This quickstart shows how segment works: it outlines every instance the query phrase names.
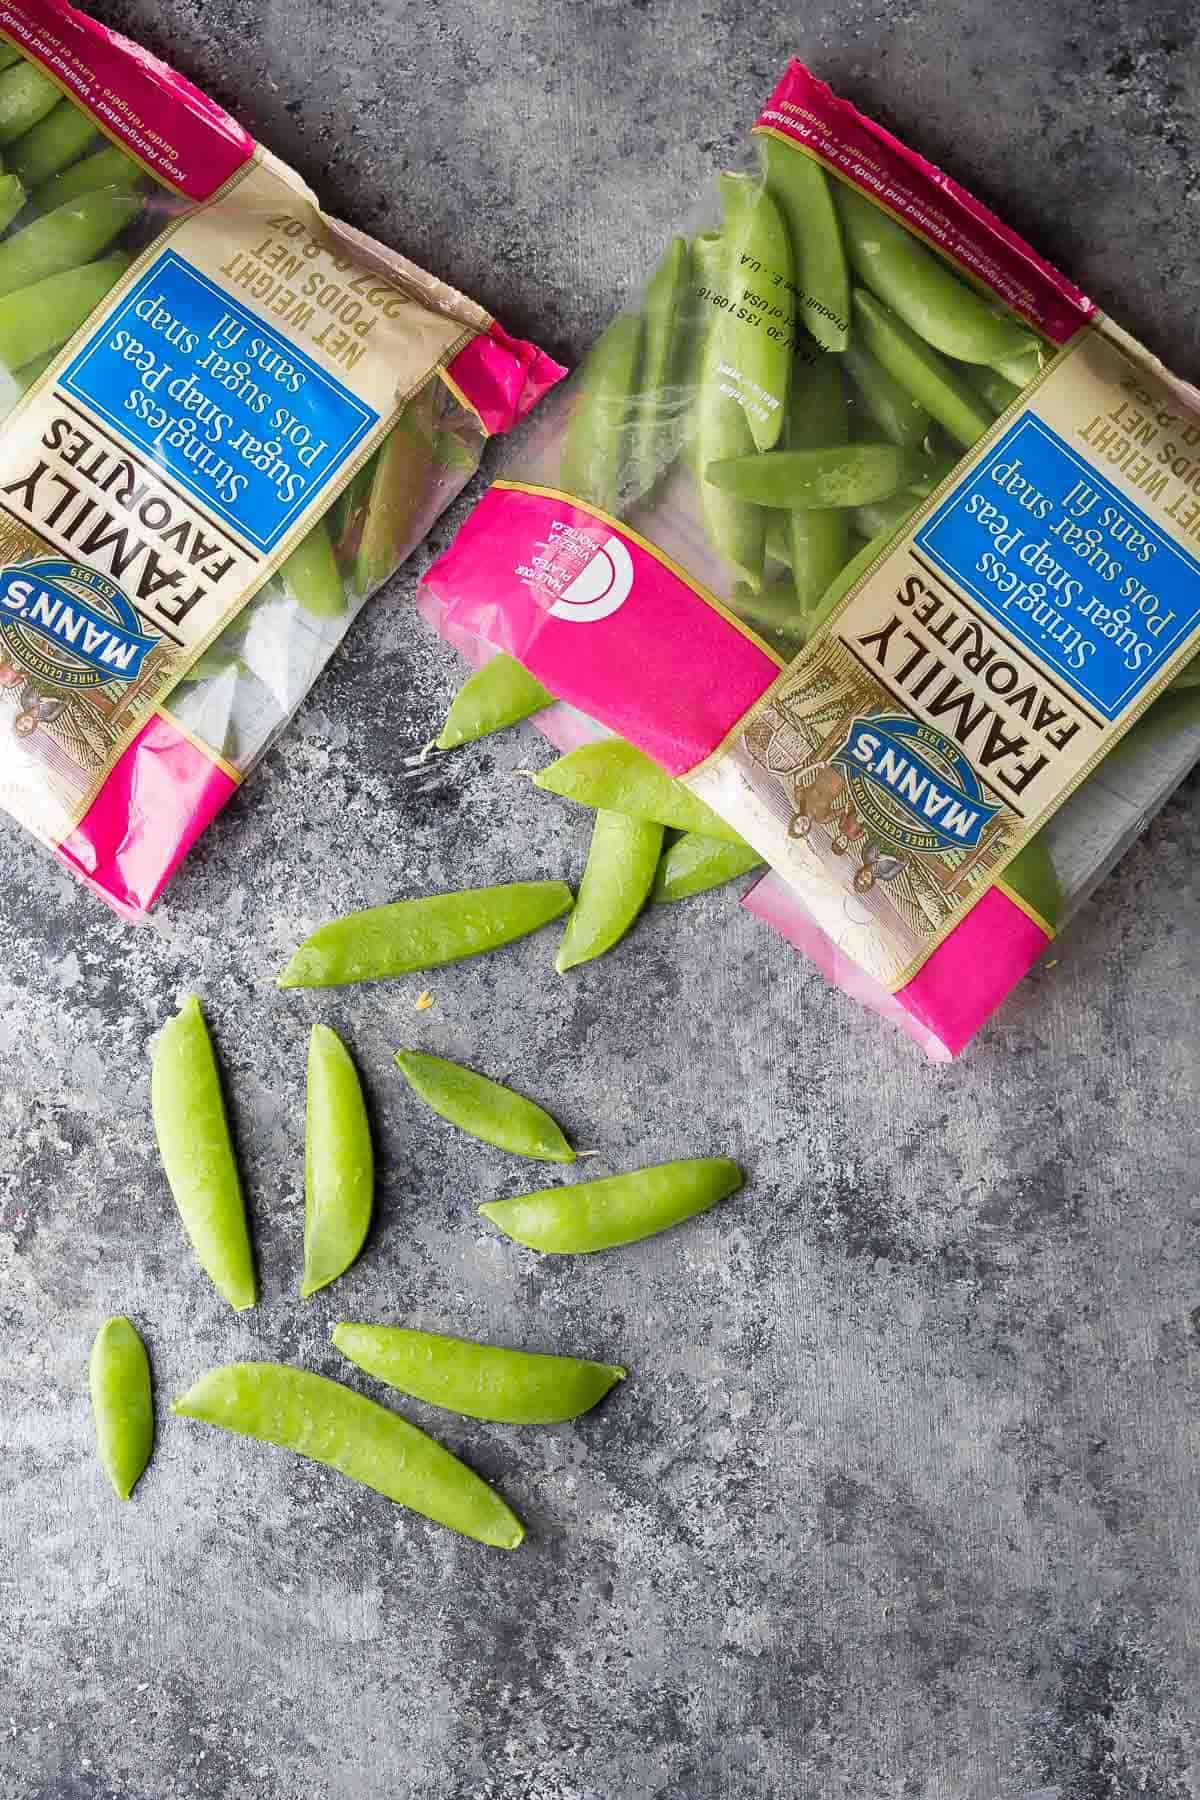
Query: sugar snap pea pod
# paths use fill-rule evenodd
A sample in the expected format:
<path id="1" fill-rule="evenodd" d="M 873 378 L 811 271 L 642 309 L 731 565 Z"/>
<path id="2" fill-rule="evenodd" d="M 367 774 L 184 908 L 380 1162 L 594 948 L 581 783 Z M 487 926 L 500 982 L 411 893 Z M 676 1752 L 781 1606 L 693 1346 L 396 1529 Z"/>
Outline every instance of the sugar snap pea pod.
<path id="1" fill-rule="evenodd" d="M 428 488 L 433 457 L 435 382 L 429 379 L 409 400 L 371 463 L 372 475 L 363 510 L 361 529 L 355 554 L 352 583 L 358 596 L 370 594 L 391 574 L 410 547 L 414 523 Z"/>
<path id="2" fill-rule="evenodd" d="M 346 594 L 325 523 L 322 518 L 310 529 L 280 566 L 278 572 L 280 579 L 302 609 L 312 617 L 323 619 L 339 618 L 346 609 Z"/>
<path id="3" fill-rule="evenodd" d="M 0 296 L 9 295 L 57 273 L 75 269 L 91 260 L 131 222 L 142 205 L 137 197 L 113 190 L 103 190 L 84 196 L 42 216 L 0 243 Z"/>
<path id="4" fill-rule="evenodd" d="M 679 327 L 680 309 L 690 281 L 690 255 L 686 240 L 676 236 L 649 281 L 641 309 L 642 325 L 642 354 L 637 379 L 633 454 L 635 491 L 643 495 L 652 488 L 673 455 L 673 441 L 667 427 L 678 401 L 677 383 L 683 347 Z"/>
<path id="5" fill-rule="evenodd" d="M 61 98 L 61 91 L 54 81 L 37 65 L 21 60 L 0 74 L 0 147 L 7 147 L 30 130 L 55 107 Z"/>
<path id="6" fill-rule="evenodd" d="M 895 528 L 888 527 L 859 548 L 830 586 L 816 608 L 805 622 L 808 642 L 820 630 L 836 608 L 893 538 Z"/>
<path id="7" fill-rule="evenodd" d="M 117 146 L 109 145 L 82 158 L 36 188 L 32 200 L 41 212 L 49 212 L 88 193 L 110 188 L 128 192 L 136 191 L 145 177 L 145 170 Z"/>
<path id="8" fill-rule="evenodd" d="M 697 830 L 716 837 L 737 838 L 737 834 L 711 809 L 635 747 L 617 738 L 586 744 L 562 756 L 533 778 L 537 786 L 579 803 L 686 830 Z"/>
<path id="9" fill-rule="evenodd" d="M 92 116 L 68 98 L 63 98 L 28 132 L 14 143 L 6 158 L 7 166 L 18 176 L 27 189 L 36 188 L 79 159 L 97 139 L 97 130 Z"/>
<path id="10" fill-rule="evenodd" d="M 919 473 L 908 485 L 909 491 L 921 498 L 928 497 L 957 466 L 960 459 L 959 455 L 947 453 L 942 455 L 934 454 L 924 459 Z"/>
<path id="11" fill-rule="evenodd" d="M 997 360 L 1022 354 L 1034 340 L 1009 314 L 993 306 L 958 278 L 943 262 L 875 204 L 849 185 L 837 182 L 834 188 L 847 255 L 856 276 L 923 340 L 947 356 L 968 362 L 996 364 Z"/>
<path id="12" fill-rule="evenodd" d="M 512 657 L 502 653 L 494 657 L 468 678 L 454 698 L 435 745 L 440 750 L 449 750 L 508 727 L 554 704 L 554 697 Z"/>
<path id="13" fill-rule="evenodd" d="M 1002 869 L 1000 877 L 1002 884 L 1012 889 L 1053 931 L 1057 926 L 1063 899 L 1061 887 L 1043 835 L 1039 833 Z"/>
<path id="14" fill-rule="evenodd" d="M 703 473 L 709 463 L 730 456 L 754 453 L 755 440 L 724 358 L 722 315 L 715 312 L 704 341 L 695 406 L 693 450 L 702 519 L 711 545 L 732 567 L 735 577 L 756 588 L 761 584 L 765 549 L 763 518 L 759 511 L 709 483 Z M 722 236 L 717 271 L 708 270 L 717 297 L 727 297 L 731 292 L 730 243 Z"/>
<path id="15" fill-rule="evenodd" d="M 371 1132 L 360 1082 L 354 1063 L 337 1033 L 318 1022 L 312 1027 L 307 1068 L 305 1173 L 304 1266 L 301 1294 L 304 1299 L 338 1278 L 357 1258 L 370 1226 L 374 1190 L 374 1164 Z"/>
<path id="16" fill-rule="evenodd" d="M 729 609 L 784 661 L 791 661 L 803 646 L 805 639 L 804 612 L 797 595 L 796 584 L 789 573 L 778 580 L 766 583 L 756 592 L 742 584 L 736 584 L 728 602 Z"/>
<path id="17" fill-rule="evenodd" d="M 609 950 L 627 933 L 646 903 L 662 849 L 664 827 L 658 822 L 634 818 L 622 813 L 601 809 L 597 810 L 588 859 L 574 908 L 569 916 L 554 966 L 560 974 Z"/>
<path id="18" fill-rule="evenodd" d="M 6 69 L 22 60 L 22 54 L 20 50 L 13 46 L 6 43 L 0 43 L 0 70 Z"/>
<path id="19" fill-rule="evenodd" d="M 919 472 L 920 457 L 889 443 L 860 442 L 813 449 L 773 451 L 709 464 L 705 474 L 711 482 L 747 501 L 765 507 L 815 508 L 853 507 L 888 497 Z"/>
<path id="20" fill-rule="evenodd" d="M 888 440 L 904 448 L 917 449 L 924 443 L 932 423 L 929 412 L 894 378 L 858 340 L 852 339 L 847 347 L 844 361 L 867 413 Z"/>
<path id="21" fill-rule="evenodd" d="M 791 243 L 798 317 L 815 340 L 828 352 L 841 353 L 849 342 L 850 303 L 849 280 L 840 227 L 826 175 L 820 165 L 797 149 L 764 132 L 757 137 L 766 182 L 783 216 Z"/>
<path id="22" fill-rule="evenodd" d="M 530 1248 L 553 1254 L 587 1253 L 632 1243 L 656 1234 L 712 1207 L 743 1184 L 742 1172 L 732 1160 L 721 1157 L 671 1162 L 629 1173 L 484 1204 L 478 1210 L 512 1238 Z"/>
<path id="23" fill-rule="evenodd" d="M 906 519 L 910 517 L 920 503 L 920 497 L 913 493 L 911 488 L 906 488 L 881 501 L 871 503 L 855 509 L 853 515 L 854 528 L 865 538 L 876 537 L 885 532 L 895 532 Z"/>
<path id="24" fill-rule="evenodd" d="M 324 517 L 324 522 L 334 548 L 340 548 L 342 538 L 350 527 L 355 515 L 366 499 L 372 484 L 381 448 L 380 446 L 363 463 L 335 500 Z"/>
<path id="25" fill-rule="evenodd" d="M 333 986 L 400 975 L 454 962 L 501 946 L 532 933 L 569 910 L 574 901 L 569 887 L 559 881 L 532 881 L 435 895 L 349 913 L 320 927 L 297 950 L 276 980 L 280 988 Z"/>
<path id="26" fill-rule="evenodd" d="M 763 860 L 751 846 L 745 843 L 737 844 L 686 832 L 665 851 L 660 861 L 650 897 L 653 904 L 673 903 L 722 885 L 763 865 Z"/>
<path id="27" fill-rule="evenodd" d="M 765 547 L 768 560 L 782 564 L 790 570 L 791 555 L 790 536 L 790 514 L 780 509 L 772 509 L 768 517 L 765 536 Z"/>
<path id="28" fill-rule="evenodd" d="M 867 348 L 899 383 L 907 388 L 958 443 L 969 449 L 992 424 L 994 415 L 962 375 L 873 295 L 857 287 L 852 300 L 855 322 Z"/>
<path id="29" fill-rule="evenodd" d="M 569 1421 L 592 1409 L 627 1372 L 621 1367 L 568 1356 L 531 1353 L 413 1329 L 344 1322 L 334 1328 L 331 1341 L 355 1366 L 407 1395 L 468 1417 L 512 1424 L 548 1424 Z"/>
<path id="30" fill-rule="evenodd" d="M 812 609 L 846 560 L 849 548 L 845 515 L 839 506 L 824 508 L 814 506 L 795 509 L 789 513 L 788 555 L 798 607 L 803 611 Z M 822 353 L 809 368 L 798 362 L 793 381 L 786 443 L 789 449 L 800 450 L 844 444 L 849 436 L 846 402 L 839 357 Z"/>
<path id="31" fill-rule="evenodd" d="M 688 312 L 691 329 L 683 360 L 683 382 L 690 393 L 701 387 L 706 349 L 718 315 L 712 296 L 724 295 L 728 261 L 728 247 L 720 231 L 695 234 L 690 243 L 691 282 L 689 292 Z"/>
<path id="32" fill-rule="evenodd" d="M 393 1059 L 415 1093 L 442 1117 L 468 1133 L 505 1151 L 535 1159 L 566 1163 L 576 1161 L 576 1153 L 552 1116 L 530 1099 L 512 1089 L 448 1059 L 410 1050 L 399 1050 Z"/>
<path id="33" fill-rule="evenodd" d="M 149 1360 L 141 1337 L 127 1318 L 120 1316 L 107 1319 L 94 1340 L 89 1367 L 89 1382 L 100 1460 L 119 1499 L 128 1500 L 150 1457 L 155 1435 Z"/>
<path id="34" fill-rule="evenodd" d="M 266 1362 L 233 1363 L 208 1370 L 171 1406 L 174 1413 L 275 1445 L 323 1465 L 463 1535 L 497 1548 L 516 1549 L 525 1534 L 520 1522 L 495 1490 L 439 1443 L 395 1413 L 339 1383 L 296 1367 Z"/>
<path id="35" fill-rule="evenodd" d="M 715 329 L 721 361 L 731 377 L 757 449 L 769 450 L 779 441 L 785 424 L 792 367 L 792 288 L 793 268 L 791 246 L 780 209 L 767 187 L 742 177 L 722 178 L 722 199 L 726 214 L 725 236 L 731 246 L 729 272 L 731 307 L 722 313 Z M 737 316 L 747 305 L 754 306 L 756 324 Z M 772 321 L 771 310 L 780 310 L 780 319 Z M 758 316 L 765 301 L 767 310 Z"/>
<path id="36" fill-rule="evenodd" d="M 963 371 L 968 381 L 998 417 L 1019 397 L 1021 389 L 999 372 L 982 365 L 965 365 Z"/>
<path id="37" fill-rule="evenodd" d="M 25 191 L 19 178 L 14 174 L 2 174 L 0 178 L 0 231 L 5 230 L 19 212 L 25 201 Z"/>
<path id="38" fill-rule="evenodd" d="M 607 327 L 578 372 L 572 412 L 563 442 L 558 485 L 571 496 L 608 513 L 618 513 L 630 489 L 630 473 L 633 462 L 632 400 L 643 336 L 642 318 L 637 314 L 621 314 Z"/>
<path id="39" fill-rule="evenodd" d="M 159 1151 L 180 1218 L 201 1266 L 228 1303 L 238 1311 L 254 1306 L 257 1296 L 251 1245 L 239 1174 L 230 1136 L 218 1069 L 199 999 L 189 995 L 178 1014 L 165 1024 L 152 1053 L 151 1084 L 152 1109 Z"/>
<path id="40" fill-rule="evenodd" d="M 1030 346 L 1019 353 L 1008 357 L 995 359 L 992 366 L 1007 380 L 1021 390 L 1030 384 L 1045 366 L 1047 355 L 1041 343 L 1036 340 L 1030 340 Z"/>
<path id="41" fill-rule="evenodd" d="M 14 293 L 0 297 L 0 364 L 14 370 L 66 342 L 78 330 L 128 267 L 130 258 L 122 252 L 114 252 L 102 259 L 48 277 Z"/>
<path id="42" fill-rule="evenodd" d="M 21 392 L 26 392 L 53 363 L 58 353 L 57 346 L 46 351 L 15 371 L 14 378 Z"/>

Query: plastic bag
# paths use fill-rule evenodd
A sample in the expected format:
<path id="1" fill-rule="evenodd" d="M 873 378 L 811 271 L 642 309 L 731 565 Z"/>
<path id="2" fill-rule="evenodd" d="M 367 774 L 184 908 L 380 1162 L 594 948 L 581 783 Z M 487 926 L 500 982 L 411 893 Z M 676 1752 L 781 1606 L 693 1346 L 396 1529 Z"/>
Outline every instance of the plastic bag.
<path id="1" fill-rule="evenodd" d="M 1200 667 L 1188 667 L 1200 633 L 1200 395 L 1177 380 L 968 193 L 793 63 L 754 128 L 753 167 L 721 175 L 708 205 L 670 245 L 635 305 L 616 319 L 424 582 L 423 611 L 455 641 L 507 651 L 573 709 L 634 743 L 707 802 L 773 866 L 746 904 L 816 960 L 830 979 L 910 1032 L 937 1058 L 961 1049 L 1200 756 Z"/>
<path id="2" fill-rule="evenodd" d="M 0 444 L 0 803 L 121 912 L 136 917 L 152 904 L 183 855 L 276 736 L 340 642 L 359 608 L 403 561 L 474 472 L 486 439 L 519 420 L 564 371 L 529 344 L 510 339 L 480 307 L 398 255 L 322 213 L 306 185 L 191 85 L 135 46 L 56 0 L 0 5 Z"/>

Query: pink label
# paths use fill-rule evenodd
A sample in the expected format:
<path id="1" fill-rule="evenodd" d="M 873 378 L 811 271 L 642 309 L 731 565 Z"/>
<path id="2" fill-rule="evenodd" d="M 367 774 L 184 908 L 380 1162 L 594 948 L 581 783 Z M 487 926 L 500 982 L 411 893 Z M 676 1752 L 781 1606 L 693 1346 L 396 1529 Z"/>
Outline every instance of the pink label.
<path id="1" fill-rule="evenodd" d="M 162 179 L 196 201 L 207 199 L 253 156 L 255 142 L 241 126 L 188 81 L 145 50 L 59 0 L 0 0 L 0 27 L 27 57 L 41 63 L 75 101 L 90 111 L 106 133 L 128 149 Z"/>
<path id="2" fill-rule="evenodd" d="M 989 285 L 995 293 L 1053 342 L 1064 344 L 1095 314 L 1095 304 L 957 182 L 833 92 L 798 61 L 792 61 L 757 122 L 808 146 L 827 164 L 884 205 L 951 258 Z"/>
<path id="3" fill-rule="evenodd" d="M 675 776 L 701 762 L 777 677 L 780 665 L 671 568 L 659 551 L 565 497 L 499 485 L 488 492 L 425 581 L 444 606 L 447 623 L 474 633 L 518 658 L 551 691 L 636 745 Z"/>
<path id="4" fill-rule="evenodd" d="M 513 338 L 495 320 L 488 331 L 476 337 L 448 364 L 447 373 L 473 408 L 489 434 L 506 432 L 529 413 L 546 392 L 566 374 L 565 368 L 529 342 Z"/>

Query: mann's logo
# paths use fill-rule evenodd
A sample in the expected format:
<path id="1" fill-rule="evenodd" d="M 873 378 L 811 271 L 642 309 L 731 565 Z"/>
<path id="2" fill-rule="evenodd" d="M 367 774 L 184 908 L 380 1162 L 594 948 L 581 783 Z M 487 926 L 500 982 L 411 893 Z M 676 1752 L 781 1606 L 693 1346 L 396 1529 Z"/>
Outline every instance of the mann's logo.
<path id="1" fill-rule="evenodd" d="M 43 559 L 0 569 L 0 638 L 9 659 L 40 679 L 65 688 L 81 688 L 113 681 L 132 682 L 139 678 L 145 658 L 162 640 L 141 630 L 135 608 L 115 582 L 93 570 L 66 560 Z"/>
<path id="2" fill-rule="evenodd" d="M 864 823 L 883 841 L 908 852 L 930 852 L 973 848 L 1001 807 L 987 802 L 972 766 L 953 741 L 908 716 L 855 718 L 842 745 L 829 760 L 847 770 L 847 782 Z"/>

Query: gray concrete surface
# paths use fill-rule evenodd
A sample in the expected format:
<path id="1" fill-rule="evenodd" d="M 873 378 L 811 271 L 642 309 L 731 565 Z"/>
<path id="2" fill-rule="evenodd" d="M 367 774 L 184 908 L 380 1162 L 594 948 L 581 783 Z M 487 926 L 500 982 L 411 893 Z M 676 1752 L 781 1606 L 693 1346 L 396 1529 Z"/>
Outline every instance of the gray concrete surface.
<path id="1" fill-rule="evenodd" d="M 723 894 L 650 917 L 614 956 L 560 981 L 545 937 L 437 977 L 432 1012 L 413 1011 L 418 981 L 320 996 L 276 993 L 269 975 L 311 923 L 356 903 L 494 876 L 578 873 L 586 822 L 513 777 L 542 747 L 520 733 L 445 762 L 420 786 L 400 779 L 402 755 L 429 733 L 461 672 L 411 612 L 415 567 L 386 594 L 145 931 L 121 926 L 11 828 L 0 830 L 0 1796 L 13 1800 L 1173 1800 L 1198 1793 L 1198 1551 L 1196 1169 L 1199 827 L 1191 782 L 965 1061 L 941 1070 L 843 998 Z M 741 131 L 792 51 L 963 176 L 1186 374 L 1200 377 L 1200 69 L 1191 4 L 1131 0 L 858 0 L 763 10 L 722 0 L 540 5 L 533 1 L 103 0 L 102 15 L 178 63 L 298 166 L 345 215 L 403 247 L 569 358 L 578 354 Z M 626 1387 L 578 1426 L 526 1431 L 436 1421 L 448 1441 L 500 1484 L 531 1527 L 519 1556 L 483 1552 L 309 1466 L 169 1418 L 167 1400 L 209 1362 L 261 1354 L 344 1373 L 326 1339 L 338 1315 L 400 1319 L 627 1361 Z M 588 1264 L 539 1262 L 475 1223 L 475 1200 L 520 1189 L 528 1171 L 419 1117 L 389 1065 L 405 1040 L 470 1059 L 547 1097 L 572 1133 L 621 1164 L 721 1148 L 745 1159 L 746 1191 L 685 1232 Z M 178 994 L 203 992 L 226 1061 L 261 1253 L 264 1303 L 237 1319 L 192 1271 L 152 1152 L 146 1046 Z M 303 1059 L 312 1018 L 344 1030 L 365 1071 L 382 1151 L 379 1221 L 363 1261 L 332 1293 L 299 1305 Z M 135 1317 L 154 1351 L 161 1440 L 135 1505 L 115 1505 L 93 1461 L 84 1369 L 93 1329 L 113 1309 Z"/>

